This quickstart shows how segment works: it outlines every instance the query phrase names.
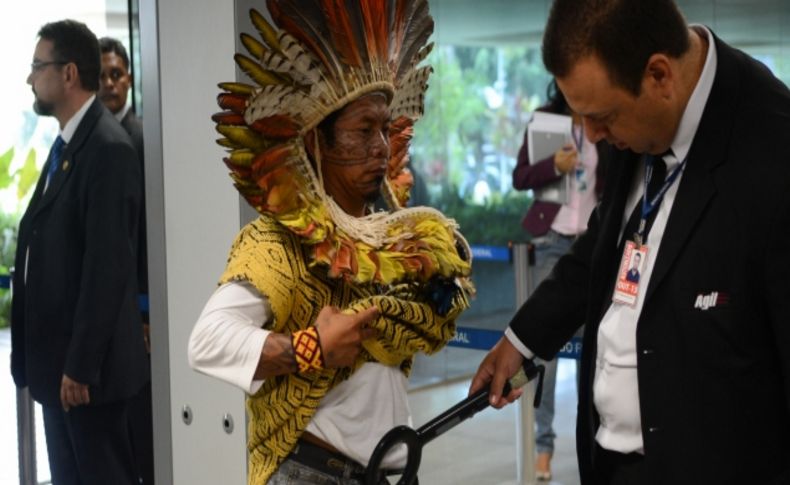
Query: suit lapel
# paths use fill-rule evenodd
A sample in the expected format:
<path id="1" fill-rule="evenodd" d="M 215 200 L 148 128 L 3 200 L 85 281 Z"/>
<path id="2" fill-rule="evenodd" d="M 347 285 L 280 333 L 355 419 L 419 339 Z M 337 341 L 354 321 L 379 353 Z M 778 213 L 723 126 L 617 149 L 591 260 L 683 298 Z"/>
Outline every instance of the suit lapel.
<path id="1" fill-rule="evenodd" d="M 653 269 L 645 298 L 649 299 L 661 283 L 683 249 L 697 224 L 704 214 L 706 207 L 716 192 L 713 176 L 714 168 L 725 161 L 729 139 L 733 136 L 733 123 L 737 115 L 734 111 L 734 104 L 730 100 L 737 99 L 740 81 L 732 53 L 714 37 L 717 50 L 717 69 L 713 86 L 688 155 L 688 160 L 661 243 L 657 260 Z"/>
<path id="2" fill-rule="evenodd" d="M 79 151 L 89 136 L 102 113 L 103 107 L 97 97 L 93 102 L 86 112 L 70 142 L 65 147 L 62 154 L 60 167 L 58 167 L 50 182 L 45 192 L 41 195 L 41 199 L 36 209 L 36 212 L 40 211 L 46 207 L 56 199 L 57 195 L 69 178 L 75 167 L 75 161 L 74 157 Z M 45 180 L 46 174 L 42 173 L 41 178 Z"/>

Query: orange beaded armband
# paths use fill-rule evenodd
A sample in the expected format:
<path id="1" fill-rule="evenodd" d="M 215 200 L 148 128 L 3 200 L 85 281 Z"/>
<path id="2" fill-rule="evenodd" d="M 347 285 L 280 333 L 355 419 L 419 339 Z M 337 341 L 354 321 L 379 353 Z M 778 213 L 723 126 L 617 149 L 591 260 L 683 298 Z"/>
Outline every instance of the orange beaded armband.
<path id="1" fill-rule="evenodd" d="M 307 373 L 313 370 L 320 370 L 324 368 L 324 363 L 318 333 L 316 327 L 312 326 L 306 329 L 297 331 L 293 333 L 291 338 L 295 359 L 297 363 L 299 373 Z"/>

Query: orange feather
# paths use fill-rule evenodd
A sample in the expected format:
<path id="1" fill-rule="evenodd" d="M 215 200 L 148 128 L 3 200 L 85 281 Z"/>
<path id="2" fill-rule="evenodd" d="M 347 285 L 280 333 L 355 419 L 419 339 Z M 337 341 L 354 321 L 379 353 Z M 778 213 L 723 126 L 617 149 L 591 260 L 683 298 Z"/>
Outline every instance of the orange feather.
<path id="1" fill-rule="evenodd" d="M 269 172 L 281 166 L 286 161 L 292 153 L 292 149 L 290 145 L 278 145 L 263 152 L 257 155 L 253 161 L 251 166 L 252 170 L 252 176 L 256 181 L 262 178 Z"/>
<path id="2" fill-rule="evenodd" d="M 392 26 L 391 35 L 389 43 L 389 53 L 390 69 L 393 69 L 397 66 L 394 66 L 396 60 L 398 59 L 405 35 L 406 27 L 406 12 L 408 0 L 396 0 L 396 4 L 394 10 L 394 16 Z"/>
<path id="3" fill-rule="evenodd" d="M 238 94 L 224 93 L 220 93 L 217 98 L 218 105 L 224 109 L 230 110 L 241 115 L 243 113 L 246 107 L 246 102 L 247 98 L 245 96 Z"/>
<path id="4" fill-rule="evenodd" d="M 225 111 L 212 115 L 212 119 L 214 122 L 229 125 L 244 125 L 245 123 L 244 119 L 242 115 L 233 111 Z"/>
<path id="5" fill-rule="evenodd" d="M 374 59 L 384 61 L 388 56 L 388 30 L 387 0 L 360 0 L 361 10 L 365 27 L 366 38 L 369 57 L 372 65 Z"/>
<path id="6" fill-rule="evenodd" d="M 341 61 L 351 66 L 362 67 L 362 61 L 351 25 L 348 13 L 343 0 L 321 0 L 322 7 L 333 44 L 337 51 Z"/>
<path id="7" fill-rule="evenodd" d="M 287 138 L 292 138 L 298 134 L 300 125 L 291 118 L 285 115 L 275 115 L 257 120 L 250 126 L 252 129 L 269 137 L 282 139 Z"/>

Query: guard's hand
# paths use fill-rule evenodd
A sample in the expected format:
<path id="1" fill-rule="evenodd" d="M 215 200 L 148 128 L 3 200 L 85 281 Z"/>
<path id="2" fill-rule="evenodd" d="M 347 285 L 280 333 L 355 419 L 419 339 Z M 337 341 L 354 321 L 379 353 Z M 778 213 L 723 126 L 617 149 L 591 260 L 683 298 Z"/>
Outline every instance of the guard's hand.
<path id="1" fill-rule="evenodd" d="M 555 169 L 561 173 L 568 173 L 575 168 L 578 162 L 578 153 L 575 147 L 571 144 L 567 144 L 555 152 L 554 159 Z"/>
<path id="2" fill-rule="evenodd" d="M 64 411 L 69 411 L 70 407 L 75 407 L 81 405 L 89 404 L 90 400 L 89 392 L 89 388 L 87 384 L 82 384 L 63 374 L 60 392 L 60 398 Z"/>
<path id="3" fill-rule="evenodd" d="M 503 336 L 486 356 L 480 365 L 477 372 L 472 381 L 469 392 L 470 395 L 490 384 L 490 390 L 489 399 L 491 406 L 499 409 L 516 400 L 523 392 L 522 388 L 513 390 L 506 396 L 501 396 L 506 381 L 514 375 L 522 365 L 524 358 L 518 350 Z"/>
<path id="4" fill-rule="evenodd" d="M 347 367 L 353 365 L 362 348 L 362 342 L 376 336 L 376 331 L 368 325 L 378 317 L 379 311 L 375 306 L 355 314 L 345 314 L 335 307 L 326 306 L 321 310 L 316 320 L 315 326 L 318 331 L 325 367 L 330 368 Z"/>

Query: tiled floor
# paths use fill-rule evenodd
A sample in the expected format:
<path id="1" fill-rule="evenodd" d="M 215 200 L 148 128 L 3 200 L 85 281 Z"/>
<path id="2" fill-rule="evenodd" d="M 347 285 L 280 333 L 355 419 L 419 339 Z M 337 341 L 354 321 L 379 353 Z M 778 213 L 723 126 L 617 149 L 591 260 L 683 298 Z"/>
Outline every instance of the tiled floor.
<path id="1" fill-rule="evenodd" d="M 516 432 L 515 425 L 516 407 L 512 405 L 498 411 L 489 408 L 438 437 L 425 446 L 419 476 L 422 485 L 516 485 Z M 469 384 L 469 377 L 485 354 L 479 351 L 451 348 L 431 358 L 420 358 L 415 365 L 410 400 L 415 426 L 420 426 L 466 397 Z M 553 465 L 554 477 L 550 485 L 578 485 L 574 440 L 576 394 L 574 361 L 561 360 L 558 370 L 555 427 L 557 435 Z M 7 366 L 0 374 L 0 422 L 5 423 L 5 431 L 0 434 L 0 485 L 13 485 L 18 483 L 17 439 L 16 434 L 16 392 Z M 50 478 L 43 443 L 38 444 L 38 480 L 43 483 Z M 10 335 L 7 329 L 0 331 L 0 362 L 9 362 L 10 346 Z M 437 384 L 435 375 L 450 378 L 449 383 Z M 43 440 L 40 418 L 37 423 L 39 440 Z"/>
<path id="2" fill-rule="evenodd" d="M 419 475 L 421 484 L 436 485 L 493 485 L 516 484 L 516 405 L 510 405 L 501 410 L 487 409 L 435 439 L 425 446 Z M 561 359 L 558 369 L 556 392 L 556 414 L 554 424 L 556 435 L 552 485 L 579 485 L 576 461 L 574 440 L 576 408 L 575 361 Z M 415 427 L 424 424 L 467 396 L 470 379 L 462 378 L 451 383 L 414 389 L 410 393 L 410 401 Z M 462 351 L 469 354 L 467 358 L 459 359 L 459 349 L 448 349 L 452 359 L 458 365 L 464 362 L 476 369 L 484 354 L 478 351 Z M 419 361 L 414 370 L 419 370 L 421 365 L 430 365 Z M 536 482 L 543 485 L 549 482 Z"/>

